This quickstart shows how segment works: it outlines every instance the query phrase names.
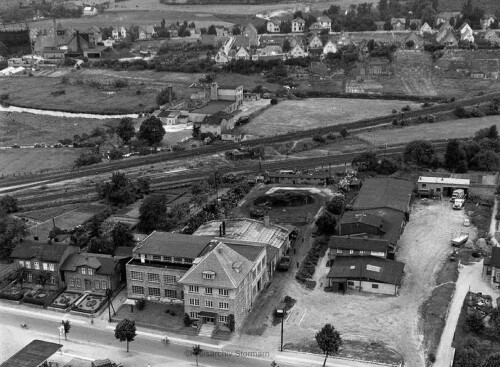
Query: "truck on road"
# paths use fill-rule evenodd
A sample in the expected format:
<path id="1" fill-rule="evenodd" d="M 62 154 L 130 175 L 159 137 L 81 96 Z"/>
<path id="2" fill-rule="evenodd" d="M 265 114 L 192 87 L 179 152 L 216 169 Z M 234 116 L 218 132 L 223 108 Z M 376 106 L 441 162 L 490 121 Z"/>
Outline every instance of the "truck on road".
<path id="1" fill-rule="evenodd" d="M 283 256 L 280 261 L 278 265 L 278 270 L 281 271 L 288 271 L 291 265 L 291 257 L 287 256 Z"/>

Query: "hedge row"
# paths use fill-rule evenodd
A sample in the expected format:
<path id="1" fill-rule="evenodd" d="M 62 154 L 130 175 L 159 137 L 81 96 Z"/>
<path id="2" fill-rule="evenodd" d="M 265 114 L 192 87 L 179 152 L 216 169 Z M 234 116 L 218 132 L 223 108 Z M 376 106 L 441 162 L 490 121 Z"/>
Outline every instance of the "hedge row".
<path id="1" fill-rule="evenodd" d="M 313 277 L 319 259 L 325 254 L 328 247 L 329 238 L 330 237 L 326 236 L 316 238 L 312 246 L 301 265 L 296 275 L 296 279 L 300 282 L 304 282 Z"/>

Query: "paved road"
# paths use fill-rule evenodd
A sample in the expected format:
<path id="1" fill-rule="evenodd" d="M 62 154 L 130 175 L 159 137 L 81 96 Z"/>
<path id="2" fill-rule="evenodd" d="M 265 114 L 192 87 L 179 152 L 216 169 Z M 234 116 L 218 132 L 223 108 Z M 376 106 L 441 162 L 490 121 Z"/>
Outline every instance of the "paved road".
<path id="1" fill-rule="evenodd" d="M 130 343 L 130 352 L 126 353 L 126 345 L 115 339 L 112 326 L 103 327 L 100 323 L 92 324 L 87 320 L 72 315 L 68 317 L 72 326 L 67 341 L 59 339 L 58 332 L 59 320 L 67 317 L 65 314 L 0 304 L 0 362 L 12 355 L 33 339 L 40 339 L 63 344 L 62 353 L 50 360 L 62 360 L 74 357 L 90 360 L 108 358 L 121 363 L 125 366 L 146 367 L 149 362 L 152 367 L 167 366 L 190 366 L 195 365 L 195 359 L 191 354 L 193 344 L 198 343 L 187 340 L 177 342 L 173 337 L 173 343 L 166 345 L 160 342 L 161 336 L 138 330 L 138 334 L 135 340 Z M 289 353 L 280 353 L 270 347 L 268 351 L 256 351 L 247 346 L 241 347 L 232 345 L 225 347 L 212 346 L 201 344 L 204 353 L 200 358 L 200 366 L 212 366 L 223 367 L 246 366 L 269 367 L 272 360 L 276 360 L 281 367 L 302 366 L 322 366 L 323 359 L 319 356 L 300 355 Z M 370 367 L 373 365 L 356 362 L 339 360 L 326 363 L 331 367 Z M 21 321 L 27 322 L 28 329 L 23 329 L 19 326 Z"/>

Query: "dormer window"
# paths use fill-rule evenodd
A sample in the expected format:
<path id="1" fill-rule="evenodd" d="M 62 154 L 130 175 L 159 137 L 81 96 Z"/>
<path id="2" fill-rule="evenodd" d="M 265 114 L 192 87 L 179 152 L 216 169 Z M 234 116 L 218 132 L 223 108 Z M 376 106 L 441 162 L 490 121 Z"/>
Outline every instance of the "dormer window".
<path id="1" fill-rule="evenodd" d="M 212 280 L 215 278 L 215 272 L 211 271 L 204 271 L 203 274 L 203 279 Z"/>

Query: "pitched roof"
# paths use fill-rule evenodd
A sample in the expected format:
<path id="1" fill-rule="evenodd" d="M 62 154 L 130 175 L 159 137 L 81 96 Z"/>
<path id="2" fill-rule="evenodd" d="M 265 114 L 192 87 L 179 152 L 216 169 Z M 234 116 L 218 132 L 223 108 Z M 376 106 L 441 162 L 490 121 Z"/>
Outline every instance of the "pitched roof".
<path id="1" fill-rule="evenodd" d="M 204 124 L 213 125 L 220 125 L 225 118 L 227 120 L 233 117 L 233 115 L 225 112 L 223 111 L 219 111 L 209 116 L 205 117 L 202 123 Z"/>
<path id="2" fill-rule="evenodd" d="M 0 365 L 3 367 L 13 367 L 34 366 L 38 366 L 42 364 L 59 350 L 63 347 L 63 345 L 49 342 L 41 340 L 33 340 L 27 345 L 7 360 Z"/>
<path id="3" fill-rule="evenodd" d="M 496 247 L 492 247 L 492 249 L 490 265 L 497 268 L 500 268 L 500 247 L 494 246 Z"/>
<path id="4" fill-rule="evenodd" d="M 406 180 L 390 178 L 374 178 L 365 180 L 361 189 L 354 203 L 353 208 L 355 210 L 373 209 L 382 208 L 389 208 L 401 211 L 402 212 L 407 212 L 413 189 L 413 184 Z"/>
<path id="5" fill-rule="evenodd" d="M 292 23 L 306 23 L 304 22 L 306 21 L 301 18 L 296 18 L 294 19 L 293 19 Z"/>
<path id="6" fill-rule="evenodd" d="M 370 238 L 375 238 L 387 240 L 393 245 L 396 245 L 400 237 L 405 220 L 405 214 L 398 210 L 383 208 L 376 209 L 359 211 L 350 211 L 345 213 L 343 217 L 349 216 L 352 215 L 362 215 L 367 217 L 370 216 L 381 218 L 382 224 L 379 228 L 382 233 L 379 235 L 375 235 L 363 233 L 359 233 L 359 235 L 367 236 Z M 357 234 L 350 234 L 352 236 Z M 343 218 L 340 223 L 342 224 Z"/>
<path id="7" fill-rule="evenodd" d="M 238 244 L 227 244 L 228 247 L 235 251 L 249 260 L 253 262 L 258 258 L 262 251 L 262 248 L 257 246 Z"/>
<path id="8" fill-rule="evenodd" d="M 330 271 L 327 276 L 329 278 L 339 278 L 358 279 L 362 278 L 389 284 L 400 285 L 403 277 L 405 264 L 404 263 L 377 257 L 337 257 Z"/>
<path id="9" fill-rule="evenodd" d="M 381 217 L 375 215 L 364 213 L 365 212 L 346 211 L 342 217 L 339 225 L 350 223 L 361 223 L 369 225 L 374 227 L 381 228 L 383 224 L 383 221 Z"/>
<path id="10" fill-rule="evenodd" d="M 196 236 L 214 236 L 226 243 L 250 243 L 264 245 L 271 245 L 279 249 L 287 239 L 291 231 L 285 227 L 270 223 L 267 227 L 264 222 L 252 219 L 243 218 L 237 219 L 229 219 L 225 220 L 226 229 L 226 233 L 223 237 L 219 237 L 220 233 L 221 220 L 208 221 L 201 226 L 192 234 Z"/>
<path id="11" fill-rule="evenodd" d="M 280 20 L 275 18 L 271 18 L 270 20 L 269 18 L 269 22 L 274 23 L 272 24 L 280 26 L 281 25 L 281 21 Z"/>
<path id="12" fill-rule="evenodd" d="M 328 247 L 335 249 L 339 249 L 354 250 L 367 251 L 384 252 L 388 250 L 389 243 L 385 240 L 376 239 L 370 238 L 358 237 L 336 236 L 330 237 Z"/>
<path id="13" fill-rule="evenodd" d="M 325 16 L 321 16 L 317 18 L 317 21 L 320 22 L 331 22 L 331 19 L 329 17 Z"/>
<path id="14" fill-rule="evenodd" d="M 193 265 L 179 281 L 181 284 L 206 286 L 229 289 L 235 289 L 240 285 L 251 270 L 254 263 L 223 243 L 220 242 L 201 258 L 199 262 Z M 215 272 L 215 279 L 204 279 L 202 273 L 206 271 L 210 271 Z M 260 251 L 266 251 L 262 247 Z"/>
<path id="15" fill-rule="evenodd" d="M 184 234 L 154 231 L 145 239 L 134 248 L 133 253 L 143 254 L 160 255 L 175 257 L 194 258 L 199 257 L 199 255 L 210 242 L 213 238 L 188 235 Z"/>
<path id="16" fill-rule="evenodd" d="M 59 262 L 67 249 L 69 245 L 53 243 L 51 244 L 36 242 L 26 241 L 18 243 L 12 252 L 10 257 L 14 259 L 24 259 L 29 260 L 34 258 L 38 259 L 42 261 L 53 262 Z"/>
<path id="17" fill-rule="evenodd" d="M 95 270 L 96 274 L 108 275 L 112 274 L 114 270 L 117 263 L 113 258 L 96 255 L 88 253 L 84 253 L 80 254 L 73 254 L 68 257 L 61 266 L 61 271 L 69 271 L 73 272 L 77 271 L 77 268 L 83 266 L 91 268 Z"/>

